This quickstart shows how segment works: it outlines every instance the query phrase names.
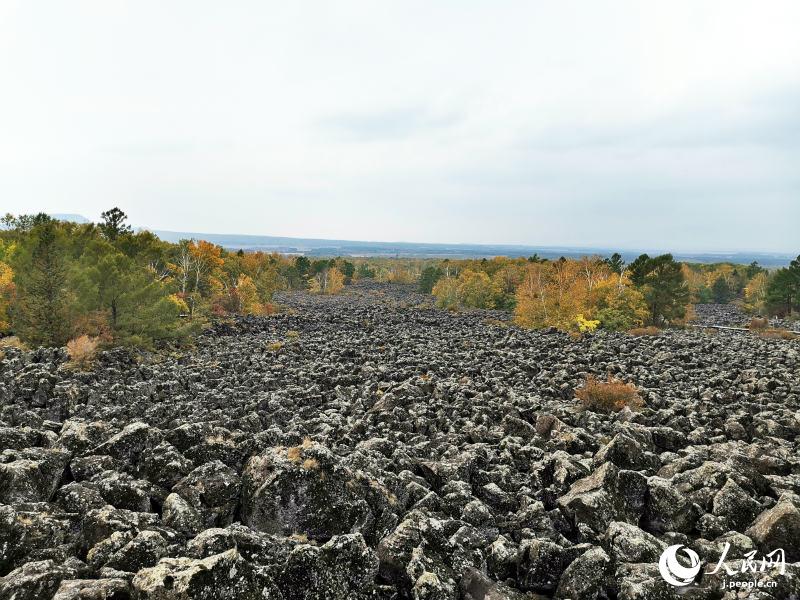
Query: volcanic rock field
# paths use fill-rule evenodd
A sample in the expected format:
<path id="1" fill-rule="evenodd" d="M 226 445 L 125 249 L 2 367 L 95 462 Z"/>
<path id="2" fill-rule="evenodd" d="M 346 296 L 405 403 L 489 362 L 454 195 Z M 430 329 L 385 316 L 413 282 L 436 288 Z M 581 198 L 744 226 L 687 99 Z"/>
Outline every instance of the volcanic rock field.
<path id="1" fill-rule="evenodd" d="M 414 599 L 623 598 L 793 598 L 800 590 L 800 343 L 728 331 L 676 330 L 653 336 L 601 333 L 576 339 L 557 332 L 520 330 L 504 314 L 484 311 L 449 313 L 433 308 L 429 298 L 402 286 L 361 283 L 332 298 L 296 293 L 281 296 L 284 313 L 218 324 L 197 339 L 195 348 L 169 354 L 119 349 L 102 353 L 90 372 L 72 369 L 63 349 L 4 350 L 0 366 L 0 600 L 180 600 Z M 574 395 L 586 374 L 610 374 L 637 386 L 646 405 L 641 410 L 606 413 L 585 409 Z M 665 547 L 683 543 L 699 554 L 704 568 L 694 584 L 675 589 L 659 575 L 658 561 Z M 786 553 L 786 572 L 737 573 L 742 558 L 753 550 L 760 556 L 781 547 Z M 724 571 L 708 575 L 726 547 L 733 580 L 758 580 L 763 587 L 748 590 L 725 588 Z"/>

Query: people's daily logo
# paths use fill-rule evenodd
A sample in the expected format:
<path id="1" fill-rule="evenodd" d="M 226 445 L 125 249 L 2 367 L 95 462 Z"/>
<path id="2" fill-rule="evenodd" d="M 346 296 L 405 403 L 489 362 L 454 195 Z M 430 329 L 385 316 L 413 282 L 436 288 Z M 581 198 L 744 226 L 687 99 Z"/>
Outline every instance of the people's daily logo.
<path id="1" fill-rule="evenodd" d="M 746 552 L 743 558 L 736 559 L 729 557 L 731 545 L 726 542 L 714 568 L 703 572 L 707 575 L 715 575 L 720 573 L 723 578 L 722 588 L 740 588 L 775 587 L 778 582 L 770 577 L 762 579 L 758 574 L 776 570 L 778 575 L 786 575 L 785 551 L 779 548 L 758 558 L 756 550 Z M 681 544 L 675 544 L 666 548 L 660 557 L 658 565 L 661 576 L 669 584 L 675 587 L 682 587 L 690 585 L 695 582 L 701 570 L 701 559 L 695 551 Z M 749 574 L 753 574 L 751 579 Z"/>
<path id="2" fill-rule="evenodd" d="M 693 582 L 700 570 L 700 560 L 698 554 L 692 550 L 680 544 L 676 544 L 668 547 L 662 554 L 659 561 L 659 568 L 662 578 L 668 583 L 676 587 L 680 587 L 688 585 Z M 685 566 L 679 562 L 678 555 L 680 550 L 687 559 L 690 566 Z"/>

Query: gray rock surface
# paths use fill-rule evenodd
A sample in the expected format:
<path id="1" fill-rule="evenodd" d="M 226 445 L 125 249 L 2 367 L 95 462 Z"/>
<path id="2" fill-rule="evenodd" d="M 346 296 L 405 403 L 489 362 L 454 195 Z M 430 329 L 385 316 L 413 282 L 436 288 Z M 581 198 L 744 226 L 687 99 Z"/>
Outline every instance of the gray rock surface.
<path id="1" fill-rule="evenodd" d="M 576 340 L 555 332 L 518 330 L 503 313 L 484 311 L 450 313 L 433 309 L 430 299 L 402 286 L 361 282 L 335 298 L 292 293 L 278 299 L 291 310 L 268 317 L 248 317 L 218 324 L 199 337 L 194 349 L 164 356 L 118 349 L 102 353 L 90 373 L 68 369 L 64 350 L 5 350 L 0 363 L 0 600 L 61 600 L 391 598 L 672 598 L 675 592 L 659 575 L 658 561 L 665 548 L 680 543 L 696 550 L 710 567 L 729 543 L 729 557 L 784 548 L 788 561 L 800 561 L 800 348 L 797 342 L 723 331 L 673 330 L 652 338 L 602 332 Z M 640 410 L 605 414 L 583 409 L 573 393 L 586 375 L 608 373 L 636 384 L 646 405 Z M 758 576 L 778 585 L 762 598 L 785 598 L 796 592 L 797 580 L 769 573 Z M 724 578 L 705 576 L 684 597 L 718 597 Z M 699 307 L 701 322 L 740 323 L 729 307 Z"/>

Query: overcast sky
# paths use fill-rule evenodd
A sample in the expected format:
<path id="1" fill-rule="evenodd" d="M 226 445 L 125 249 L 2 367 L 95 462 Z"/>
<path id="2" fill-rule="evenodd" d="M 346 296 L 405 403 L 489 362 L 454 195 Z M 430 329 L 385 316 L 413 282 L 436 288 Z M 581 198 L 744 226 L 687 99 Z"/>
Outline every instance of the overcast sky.
<path id="1" fill-rule="evenodd" d="M 396 241 L 511 243 L 657 249 L 800 251 L 800 1 L 572 1 L 302 1 L 0 0 L 0 211 L 78 213 L 97 220 L 100 211 L 118 204 L 136 224 L 172 230 Z"/>

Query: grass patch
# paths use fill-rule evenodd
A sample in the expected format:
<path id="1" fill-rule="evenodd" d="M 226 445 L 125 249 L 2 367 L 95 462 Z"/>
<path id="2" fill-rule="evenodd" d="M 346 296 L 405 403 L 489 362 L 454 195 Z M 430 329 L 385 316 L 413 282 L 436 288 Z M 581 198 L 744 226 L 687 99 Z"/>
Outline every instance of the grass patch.
<path id="1" fill-rule="evenodd" d="M 25 351 L 29 348 L 16 336 L 8 336 L 0 338 L 0 348 L 14 348 Z"/>
<path id="2" fill-rule="evenodd" d="M 798 335 L 786 329 L 772 328 L 769 328 L 761 330 L 755 330 L 755 335 L 763 339 L 773 339 L 794 340 L 798 339 Z"/>
<path id="3" fill-rule="evenodd" d="M 660 329 L 654 326 L 647 327 L 642 327 L 630 329 L 627 333 L 630 335 L 640 337 L 650 336 L 651 337 L 660 335 L 661 331 Z"/>

